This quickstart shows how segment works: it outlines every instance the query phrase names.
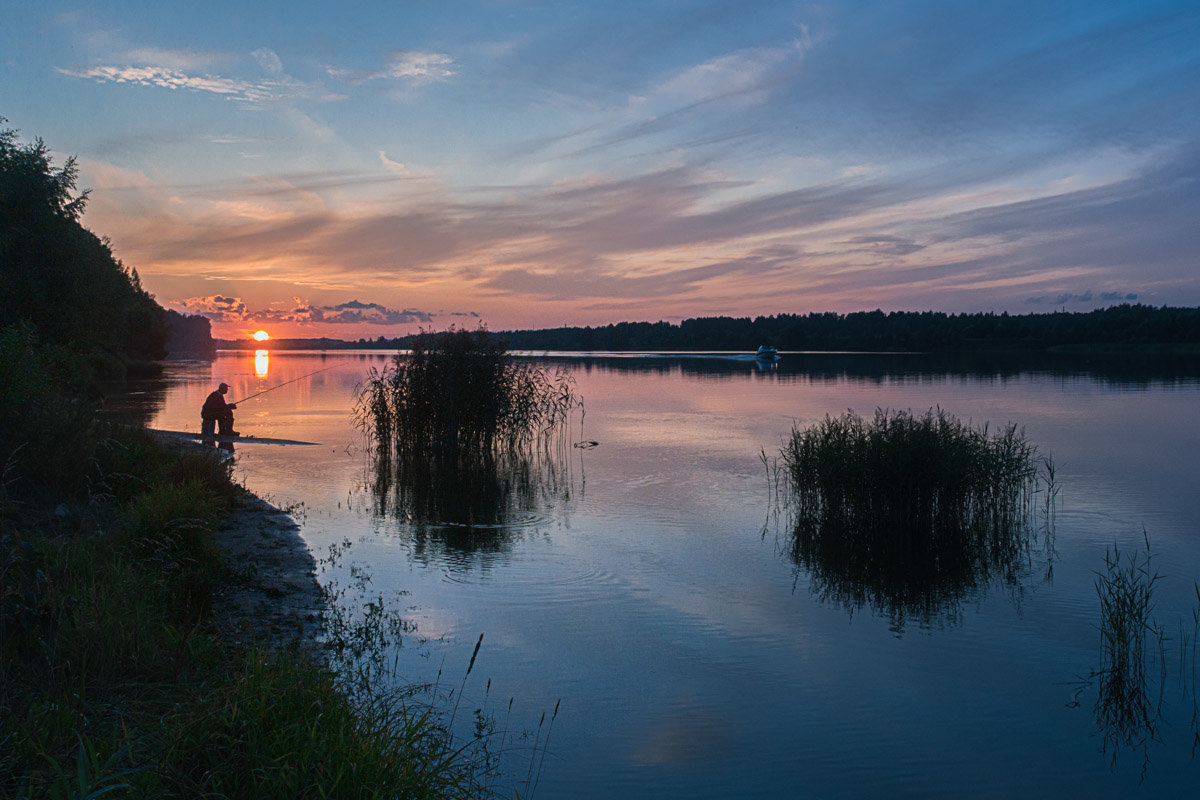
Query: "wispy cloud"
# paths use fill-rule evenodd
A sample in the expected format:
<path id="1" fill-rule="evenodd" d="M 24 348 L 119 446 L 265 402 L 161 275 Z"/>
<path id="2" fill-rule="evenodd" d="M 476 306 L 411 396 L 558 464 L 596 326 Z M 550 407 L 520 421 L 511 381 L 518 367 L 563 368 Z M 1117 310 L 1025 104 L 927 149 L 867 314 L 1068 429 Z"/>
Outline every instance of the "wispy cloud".
<path id="1" fill-rule="evenodd" d="M 247 57 L 215 52 L 203 52 L 144 47 L 128 50 L 111 63 L 56 68 L 60 74 L 102 82 L 134 85 L 213 94 L 247 105 L 255 105 L 302 97 L 321 99 L 324 94 L 320 87 L 297 80 L 286 74 L 280 57 L 270 48 L 259 48 Z M 256 78 L 232 77 L 208 70 L 215 67 L 237 65 L 252 61 L 258 70 L 270 77 Z"/>
<path id="2" fill-rule="evenodd" d="M 272 50 L 268 48 L 260 48 L 252 52 L 252 56 L 263 70 L 269 74 L 275 75 L 279 75 L 283 74 L 283 65 L 281 60 L 277 54 Z"/>
<path id="3" fill-rule="evenodd" d="M 214 94 L 247 104 L 260 104 L 310 94 L 312 87 L 290 79 L 281 80 L 251 81 L 212 75 L 194 75 L 181 70 L 152 66 L 97 66 L 87 67 L 58 68 L 59 72 L 69 76 L 105 82 L 146 86 L 175 90 L 180 89 Z"/>
<path id="4" fill-rule="evenodd" d="M 297 308 L 293 313 L 308 314 L 310 323 L 324 322 L 338 324 L 353 324 L 364 323 L 382 325 L 393 325 L 432 321 L 433 316 L 426 312 L 413 309 L 396 310 L 377 303 L 363 303 L 356 299 L 333 306 L 310 306 Z"/>
<path id="5" fill-rule="evenodd" d="M 408 51 L 400 51 L 389 56 L 387 68 L 375 77 L 404 79 L 419 83 L 424 83 L 451 77 L 456 74 L 452 68 L 453 60 L 450 56 L 443 53 Z"/>
<path id="6" fill-rule="evenodd" d="M 1031 305 L 1041 305 L 1050 304 L 1054 306 L 1062 306 L 1070 304 L 1078 304 L 1093 305 L 1097 299 L 1106 303 L 1121 303 L 1136 302 L 1140 296 L 1135 292 L 1106 291 L 1093 293 L 1090 289 L 1077 293 L 1069 292 L 1051 296 L 1044 295 L 1025 298 L 1024 303 Z"/>
<path id="7" fill-rule="evenodd" d="M 803 55 L 811 46 L 810 38 L 806 35 L 783 47 L 757 47 L 730 53 L 690 67 L 670 77 L 651 90 L 651 96 L 681 101 L 685 104 L 733 100 L 750 103 L 766 102 L 769 98 L 769 89 L 778 80 L 780 71 L 787 73 L 798 68 Z"/>
<path id="8" fill-rule="evenodd" d="M 421 86 L 448 79 L 456 75 L 453 58 L 445 53 L 404 50 L 391 53 L 380 68 L 375 70 L 354 70 L 333 66 L 326 68 L 330 75 L 352 84 L 359 84 L 371 81 L 400 81 L 408 85 Z"/>
<path id="9" fill-rule="evenodd" d="M 931 167 L 844 175 L 830 167 L 821 182 L 798 187 L 787 181 L 750 181 L 721 170 L 685 165 L 626 177 L 592 174 L 554 183 L 452 190 L 431 179 L 411 178 L 399 164 L 377 150 L 374 170 L 313 172 L 156 189 L 151 182 L 125 181 L 120 206 L 140 213 L 109 216 L 102 225 L 146 279 L 204 268 L 214 278 L 306 287 L 327 301 L 333 292 L 364 292 L 385 308 L 436 307 L 452 296 L 495 313 L 533 302 L 603 314 L 659 313 L 668 304 L 675 313 L 765 313 L 775 309 L 852 309 L 863 306 L 960 309 L 1068 303 L 1084 306 L 1138 298 L 1169 303 L 1172 290 L 1194 279 L 1194 253 L 1200 249 L 1200 192 L 1191 177 L 1200 173 L 1200 148 L 1157 148 L 1093 174 L 1088 153 L 1050 169 L 1036 159 L 1021 172 L 1000 176 L 996 168 Z M 328 319 L 363 323 L 391 319 L 380 308 L 321 306 Z M 104 213 L 109 192 L 96 191 L 92 212 Z"/>
<path id="10" fill-rule="evenodd" d="M 118 60 L 135 65 L 161 67 L 159 68 L 186 71 L 194 71 L 210 68 L 215 65 L 230 62 L 229 54 L 212 51 L 201 52 L 189 49 L 181 50 L 173 50 L 151 47 L 142 47 L 129 50 Z"/>

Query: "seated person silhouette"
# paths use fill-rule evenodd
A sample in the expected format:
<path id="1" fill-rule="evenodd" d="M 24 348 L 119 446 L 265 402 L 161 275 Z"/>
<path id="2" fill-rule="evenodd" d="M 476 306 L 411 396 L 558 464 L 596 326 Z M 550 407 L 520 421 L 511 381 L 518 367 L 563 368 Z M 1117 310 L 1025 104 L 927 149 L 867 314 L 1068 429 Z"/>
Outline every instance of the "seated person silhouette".
<path id="1" fill-rule="evenodd" d="M 206 437 L 214 436 L 214 427 L 218 435 L 227 436 L 237 436 L 238 432 L 233 429 L 233 411 L 237 405 L 226 403 L 225 398 L 229 388 L 227 384 L 223 382 L 207 398 L 202 408 L 202 435 Z"/>

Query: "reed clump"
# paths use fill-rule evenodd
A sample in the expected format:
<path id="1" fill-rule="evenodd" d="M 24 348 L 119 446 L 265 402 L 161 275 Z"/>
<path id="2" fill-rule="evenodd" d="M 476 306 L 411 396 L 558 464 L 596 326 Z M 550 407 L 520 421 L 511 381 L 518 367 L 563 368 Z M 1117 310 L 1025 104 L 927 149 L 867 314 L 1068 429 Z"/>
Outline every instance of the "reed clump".
<path id="1" fill-rule="evenodd" d="M 1105 734 L 1106 744 L 1142 749 L 1155 738 L 1163 675 L 1159 676 L 1157 698 L 1152 690 L 1154 684 L 1147 672 L 1150 646 L 1157 643 L 1160 668 L 1165 669 L 1164 634 L 1153 618 L 1155 587 L 1162 578 L 1154 567 L 1147 536 L 1144 554 L 1133 553 L 1125 556 L 1115 547 L 1105 552 L 1105 570 L 1096 574 L 1095 586 L 1100 604 L 1101 667 L 1095 675 L 1099 683 L 1099 694 L 1095 709 L 1098 723 Z"/>
<path id="2" fill-rule="evenodd" d="M 795 429 L 782 451 L 792 525 L 792 554 L 799 565 L 812 570 L 816 592 L 856 608 L 868 604 L 902 618 L 914 614 L 925 618 L 955 604 L 960 597 L 993 575 L 1014 582 L 1027 562 L 1035 529 L 1031 526 L 1040 465 L 1036 449 L 1013 423 L 989 433 L 988 426 L 973 427 L 938 408 L 918 416 L 908 411 L 877 410 L 870 421 L 851 411 L 803 430 Z"/>
<path id="3" fill-rule="evenodd" d="M 405 462 L 448 463 L 492 458 L 499 452 L 522 452 L 546 443 L 565 426 L 574 410 L 582 405 L 569 374 L 513 361 L 502 341 L 483 328 L 472 331 L 454 328 L 441 333 L 423 332 L 413 343 L 409 354 L 398 354 L 390 367 L 381 372 L 373 369 L 359 390 L 356 405 L 356 420 L 375 440 L 380 456 Z"/>

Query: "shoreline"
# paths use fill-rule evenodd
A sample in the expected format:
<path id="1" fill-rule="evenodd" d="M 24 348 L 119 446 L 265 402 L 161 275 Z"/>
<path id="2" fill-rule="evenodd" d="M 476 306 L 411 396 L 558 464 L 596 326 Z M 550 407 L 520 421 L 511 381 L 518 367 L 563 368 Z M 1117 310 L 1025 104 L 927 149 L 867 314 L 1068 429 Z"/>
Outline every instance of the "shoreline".
<path id="1" fill-rule="evenodd" d="M 324 629 L 323 618 L 327 605 L 325 595 L 316 578 L 316 560 L 300 534 L 300 526 L 290 514 L 240 487 L 233 507 L 212 534 L 211 543 L 220 552 L 232 574 L 232 581 L 213 591 L 208 617 L 209 624 L 232 644 L 241 646 L 258 640 L 274 647 L 294 646 L 316 654 L 321 650 L 320 636 Z"/>
<path id="2" fill-rule="evenodd" d="M 291 514 L 240 486 L 235 486 L 236 496 L 231 507 L 210 535 L 210 542 L 223 559 L 230 575 L 230 581 L 212 590 L 205 624 L 230 644 L 238 647 L 260 641 L 273 648 L 296 647 L 313 655 L 320 655 L 323 646 L 319 638 L 324 631 L 324 616 L 328 606 L 325 593 L 316 579 L 317 564 L 314 555 L 299 533 L 300 527 Z M 214 454 L 214 448 L 166 432 L 144 427 L 165 447 Z"/>

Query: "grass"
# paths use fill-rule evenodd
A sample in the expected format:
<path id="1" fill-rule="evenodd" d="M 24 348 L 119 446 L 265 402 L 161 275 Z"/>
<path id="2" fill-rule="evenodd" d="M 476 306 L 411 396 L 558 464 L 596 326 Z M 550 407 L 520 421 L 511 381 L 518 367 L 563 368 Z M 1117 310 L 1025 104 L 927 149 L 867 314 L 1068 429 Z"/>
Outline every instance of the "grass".
<path id="1" fill-rule="evenodd" d="M 1145 551 L 1141 554 L 1133 553 L 1124 558 L 1116 547 L 1105 552 L 1105 570 L 1096 574 L 1095 585 L 1100 605 L 1100 637 L 1101 667 L 1093 675 L 1099 689 L 1095 710 L 1098 725 L 1104 734 L 1105 746 L 1113 748 L 1113 758 L 1121 748 L 1141 750 L 1145 755 L 1150 742 L 1156 740 L 1165 676 L 1160 673 L 1156 692 L 1147 670 L 1151 645 L 1157 644 L 1160 668 L 1165 671 L 1164 634 L 1153 618 L 1155 588 L 1162 578 L 1153 566 L 1148 537 L 1145 537 Z"/>
<path id="2" fill-rule="evenodd" d="M 1169 725 L 1161 725 L 1171 663 L 1175 664 L 1181 698 L 1192 702 L 1190 741 L 1193 758 L 1200 752 L 1200 702 L 1197 695 L 1198 641 L 1200 637 L 1200 583 L 1193 582 L 1194 605 L 1191 610 L 1191 626 L 1181 618 L 1178 623 L 1178 657 L 1168 656 L 1168 630 L 1155 619 L 1158 589 L 1164 578 L 1155 565 L 1156 554 L 1152 551 L 1147 533 L 1143 530 L 1143 547 L 1126 553 L 1115 545 L 1104 552 L 1104 568 L 1095 572 L 1094 586 L 1098 601 L 1099 619 L 1098 623 L 1100 664 L 1074 680 L 1077 688 L 1067 706 L 1079 708 L 1084 691 L 1097 689 L 1093 709 L 1101 752 L 1109 754 L 1114 770 L 1122 753 L 1136 754 L 1140 759 L 1142 781 L 1147 777 L 1151 762 L 1151 745 L 1162 740 L 1162 732 L 1171 730 Z"/>
<path id="3" fill-rule="evenodd" d="M 475 797 L 482 791 L 475 772 L 463 768 L 465 749 L 455 747 L 441 726 L 439 716 L 426 708 L 413 709 L 399 693 L 376 692 L 356 701 L 341 689 L 334 675 L 321 665 L 296 654 L 253 651 L 244 658 L 228 684 L 206 698 L 193 713 L 175 719 L 178 737 L 171 741 L 168 761 L 182 763 L 181 778 L 171 789 L 183 796 L 254 797 L 397 797 L 416 798 Z"/>
<path id="4" fill-rule="evenodd" d="M 1152 557 L 1148 543 L 1143 557 L 1135 553 L 1124 558 L 1116 547 L 1105 553 L 1105 571 L 1097 574 L 1095 585 L 1100 604 L 1100 618 L 1102 693 L 1111 696 L 1118 705 L 1127 705 L 1126 699 L 1136 700 L 1142 696 L 1147 682 L 1145 671 L 1147 643 L 1162 637 L 1153 620 L 1154 590 L 1162 575 L 1152 568 Z"/>
<path id="5" fill-rule="evenodd" d="M 204 450 L 166 450 L 142 431 L 106 431 L 94 419 L 86 421 L 65 390 L 51 382 L 40 391 L 58 395 L 51 407 L 74 409 L 67 416 L 43 415 L 27 442 L 4 439 L 9 450 L 0 454 L 0 792 L 4 798 L 175 797 L 341 797 L 478 797 L 487 793 L 488 768 L 472 745 L 450 735 L 438 708 L 412 704 L 402 691 L 379 687 L 349 691 L 346 675 L 300 651 L 231 645 L 206 619 L 213 589 L 238 577 L 211 546 L 210 535 L 238 490 L 231 480 L 231 464 Z M 80 451 L 53 454 L 72 468 L 55 474 L 49 456 L 25 457 L 27 443 L 68 442 L 84 437 Z M 15 419 L 35 418 L 11 386 L 0 384 L 0 405 Z"/>
<path id="6" fill-rule="evenodd" d="M 850 411 L 803 430 L 795 429 L 780 453 L 786 478 L 786 496 L 792 518 L 790 548 L 796 563 L 812 572 L 814 592 L 855 609 L 867 605 L 891 613 L 898 623 L 910 615 L 926 620 L 955 608 L 963 595 L 994 577 L 1013 584 L 1028 566 L 1035 530 L 1032 524 L 1041 466 L 1046 465 L 1044 476 L 1052 476 L 1052 467 L 1013 423 L 989 433 L 988 426 L 973 427 L 936 408 L 919 416 L 907 411 L 878 410 L 870 421 Z M 1053 486 L 1047 486 L 1047 509 L 1051 505 Z"/>
<path id="7" fill-rule="evenodd" d="M 374 437 L 381 455 L 407 464 L 437 462 L 441 464 L 486 461 L 500 452 L 526 452 L 538 445 L 544 445 L 566 425 L 573 410 L 582 404 L 570 375 L 513 361 L 502 342 L 482 328 L 474 331 L 451 329 L 442 333 L 424 333 L 413 343 L 410 353 L 397 355 L 391 367 L 381 372 L 372 370 L 357 394 L 356 417 L 360 425 Z"/>

